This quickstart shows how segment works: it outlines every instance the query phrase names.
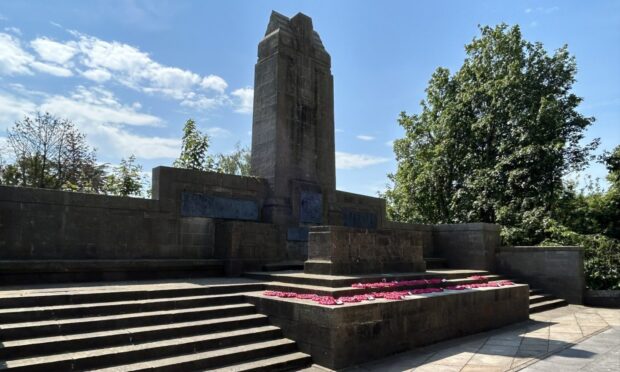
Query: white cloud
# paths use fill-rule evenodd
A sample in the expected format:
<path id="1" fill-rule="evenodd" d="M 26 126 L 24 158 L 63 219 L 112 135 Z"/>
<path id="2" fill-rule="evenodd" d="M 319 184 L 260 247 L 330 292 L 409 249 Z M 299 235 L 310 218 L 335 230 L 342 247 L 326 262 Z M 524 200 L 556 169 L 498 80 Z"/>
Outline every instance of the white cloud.
<path id="1" fill-rule="evenodd" d="M 336 169 L 359 169 L 389 161 L 389 159 L 381 157 L 377 157 L 369 155 L 361 154 L 355 154 L 337 151 L 335 154 L 336 156 Z"/>
<path id="2" fill-rule="evenodd" d="M 201 86 L 205 89 L 211 89 L 221 93 L 223 93 L 228 86 L 228 85 L 225 81 L 225 80 L 218 76 L 214 75 L 209 75 L 205 77 L 204 77 L 201 83 Z"/>
<path id="3" fill-rule="evenodd" d="M 203 77 L 194 72 L 176 67 L 166 66 L 154 61 L 148 54 L 133 46 L 115 41 L 111 42 L 77 32 L 72 32 L 78 39 L 76 45 L 79 50 L 78 59 L 88 70 L 82 74 L 92 80 L 100 82 L 112 79 L 132 89 L 151 94 L 160 94 L 181 101 L 183 105 L 198 108 L 208 108 L 227 103 L 226 99 L 217 96 L 223 94 L 228 85 L 224 79 L 215 75 L 210 75 Z M 215 97 L 205 96 L 206 92 L 217 92 Z"/>
<path id="4" fill-rule="evenodd" d="M 59 66 L 41 62 L 35 61 L 31 63 L 31 67 L 41 72 L 47 73 L 53 75 L 61 77 L 68 77 L 73 75 L 72 71 L 66 68 Z"/>
<path id="5" fill-rule="evenodd" d="M 180 102 L 181 106 L 191 107 L 197 109 L 208 109 L 224 105 L 230 103 L 230 101 L 228 97 L 224 95 L 220 95 L 211 98 L 201 94 L 197 95 L 192 93 L 188 95 L 188 98 Z"/>
<path id="6" fill-rule="evenodd" d="M 533 13 L 550 14 L 555 12 L 561 9 L 557 6 L 552 6 L 554 7 L 550 7 L 544 8 L 546 7 L 526 8 L 524 12 L 528 14 Z"/>
<path id="7" fill-rule="evenodd" d="M 335 128 L 335 132 L 337 133 L 341 133 L 345 131 L 344 130 L 337 128 Z"/>
<path id="8" fill-rule="evenodd" d="M 0 33 L 0 74 L 6 74 L 10 75 L 19 74 L 32 74 L 29 65 L 34 61 L 34 57 L 29 53 L 23 50 L 19 40 L 11 35 L 4 33 Z"/>
<path id="9" fill-rule="evenodd" d="M 181 140 L 174 138 L 150 137 L 133 134 L 124 129 L 114 126 L 104 125 L 94 127 L 87 132 L 89 140 L 99 144 L 98 149 L 113 153 L 118 156 L 126 158 L 132 154 L 138 158 L 149 159 L 170 158 L 175 158 L 179 156 L 181 145 Z"/>
<path id="10" fill-rule="evenodd" d="M 179 138 L 168 138 L 157 136 L 146 136 L 133 133 L 126 127 L 131 126 L 162 126 L 162 120 L 158 117 L 136 111 L 142 107 L 139 103 L 135 102 L 130 106 L 124 105 L 119 102 L 113 93 L 99 87 L 88 88 L 81 86 L 68 96 L 54 95 L 42 95 L 38 92 L 28 92 L 22 86 L 17 86 L 15 90 L 25 98 L 0 92 L 0 123 L 5 123 L 10 126 L 14 121 L 19 119 L 38 110 L 43 112 L 47 111 L 57 116 L 71 119 L 87 137 L 88 142 L 102 153 L 111 154 L 115 157 L 126 157 L 134 153 L 138 158 L 148 159 L 165 158 L 174 158 L 178 156 L 180 150 L 181 142 Z"/>
<path id="11" fill-rule="evenodd" d="M 225 92 L 228 86 L 224 79 L 215 75 L 202 76 L 192 71 L 176 67 L 164 65 L 152 59 L 149 54 L 131 45 L 115 41 L 107 41 L 75 31 L 68 31 L 76 39 L 62 42 L 45 37 L 36 38 L 28 44 L 36 53 L 32 54 L 23 48 L 19 39 L 6 33 L 0 33 L 0 74 L 32 74 L 34 70 L 62 77 L 71 76 L 77 74 L 98 83 L 114 81 L 127 87 L 144 93 L 161 95 L 179 101 L 182 105 L 200 109 L 206 109 L 231 104 L 231 100 Z M 236 96 L 240 101 L 237 111 L 245 112 L 249 103 L 245 100 L 248 90 L 238 90 Z"/>
<path id="12" fill-rule="evenodd" d="M 389 147 L 393 147 L 394 145 L 394 140 L 389 140 L 391 141 L 387 141 L 386 140 L 385 145 Z"/>
<path id="13" fill-rule="evenodd" d="M 75 42 L 61 43 L 44 37 L 42 38 L 38 38 L 30 42 L 31 46 L 44 61 L 53 62 L 57 64 L 64 65 L 72 59 L 78 51 Z"/>
<path id="14" fill-rule="evenodd" d="M 253 88 L 248 87 L 242 88 L 236 90 L 232 92 L 232 95 L 237 98 L 236 107 L 235 111 L 241 113 L 251 113 L 253 108 L 253 101 L 254 93 Z"/>
<path id="15" fill-rule="evenodd" d="M 357 135 L 356 138 L 363 141 L 371 141 L 375 139 L 375 137 L 367 135 Z"/>
<path id="16" fill-rule="evenodd" d="M 133 107 L 122 105 L 112 93 L 101 88 L 92 88 L 88 89 L 80 85 L 73 94 L 69 97 L 58 95 L 47 97 L 40 107 L 41 111 L 46 111 L 62 117 L 66 117 L 80 123 L 82 127 L 91 123 L 140 126 L 157 126 L 161 125 L 161 121 L 158 117 L 143 113 L 137 112 Z"/>
<path id="17" fill-rule="evenodd" d="M 219 138 L 228 137 L 232 134 L 230 131 L 220 127 L 212 127 L 206 129 L 206 132 L 210 137 L 215 138 Z"/>
<path id="18" fill-rule="evenodd" d="M 96 82 L 98 83 L 102 83 L 108 80 L 112 77 L 111 73 L 107 70 L 98 68 L 99 69 L 91 69 L 81 72 L 82 76 L 86 77 L 86 78 Z"/>
<path id="19" fill-rule="evenodd" d="M 6 27 L 5 26 L 4 31 L 12 33 L 18 35 L 22 35 L 22 33 L 20 29 L 16 27 Z"/>
<path id="20" fill-rule="evenodd" d="M 36 111 L 36 105 L 28 100 L 11 95 L 0 93 L 0 129 L 5 129 L 13 125 L 16 120 L 21 120 L 26 115 Z"/>

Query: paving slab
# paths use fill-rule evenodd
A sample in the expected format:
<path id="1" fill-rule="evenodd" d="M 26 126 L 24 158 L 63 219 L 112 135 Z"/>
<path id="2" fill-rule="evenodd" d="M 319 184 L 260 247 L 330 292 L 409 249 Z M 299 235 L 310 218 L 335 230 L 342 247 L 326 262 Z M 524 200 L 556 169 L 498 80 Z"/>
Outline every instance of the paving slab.
<path id="1" fill-rule="evenodd" d="M 570 305 L 564 308 L 554 309 L 531 315 L 528 321 L 491 331 L 440 343 L 350 368 L 344 371 L 413 371 L 417 372 L 432 371 L 486 372 L 523 371 L 527 372 L 556 371 L 568 372 L 575 371 L 593 372 L 597 371 L 620 371 L 620 309 L 593 308 L 577 305 Z"/>

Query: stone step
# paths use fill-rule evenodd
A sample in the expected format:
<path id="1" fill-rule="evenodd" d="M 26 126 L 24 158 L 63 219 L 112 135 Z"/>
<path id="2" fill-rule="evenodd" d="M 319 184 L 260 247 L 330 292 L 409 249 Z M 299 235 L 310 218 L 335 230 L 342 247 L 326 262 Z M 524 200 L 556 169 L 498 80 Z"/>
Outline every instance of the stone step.
<path id="1" fill-rule="evenodd" d="M 151 371 L 166 372 L 164 371 L 176 372 L 180 371 L 211 370 L 248 361 L 262 359 L 270 358 L 276 355 L 289 354 L 295 351 L 296 345 L 294 341 L 287 339 L 272 340 L 202 352 L 196 352 L 189 354 L 153 360 L 146 362 L 140 362 L 116 366 L 109 368 L 94 371 L 105 372 Z"/>
<path id="2" fill-rule="evenodd" d="M 1 341 L 64 335 L 133 327 L 153 325 L 165 323 L 184 322 L 195 320 L 201 320 L 250 314 L 255 312 L 255 306 L 247 303 L 235 304 L 184 309 L 165 310 L 148 312 L 78 318 L 4 324 L 0 325 L 0 337 Z"/>
<path id="3" fill-rule="evenodd" d="M 306 274 L 301 271 L 261 272 L 251 272 L 245 273 L 246 277 L 266 281 L 274 281 L 295 284 L 311 285 L 336 288 L 337 287 L 349 287 L 355 283 L 380 282 L 383 278 L 389 281 L 396 280 L 407 280 L 437 278 L 443 278 L 450 279 L 463 278 L 474 275 L 489 275 L 488 271 L 478 270 L 447 270 L 427 270 L 426 272 L 414 273 L 390 273 L 378 275 L 361 275 L 337 276 L 310 274 Z"/>
<path id="4" fill-rule="evenodd" d="M 83 290 L 65 291 L 53 292 L 55 291 L 30 291 L 33 293 L 21 293 L 18 291 L 12 291 L 18 293 L 11 295 L 0 295 L 0 308 L 9 308 L 43 306 L 51 306 L 75 304 L 129 301 L 162 298 L 184 297 L 193 296 L 224 294 L 229 294 L 262 290 L 265 286 L 261 283 L 244 283 L 242 284 L 212 285 L 210 286 L 198 286 L 187 288 L 160 288 L 154 287 L 146 289 L 131 289 L 131 288 L 119 290 L 99 290 L 87 287 Z"/>
<path id="5" fill-rule="evenodd" d="M 374 292 L 384 292 L 405 289 L 403 288 L 378 288 L 372 289 L 356 288 L 350 287 L 352 286 L 335 288 L 319 286 L 286 283 L 284 282 L 268 282 L 266 285 L 266 289 L 270 290 L 287 292 L 306 293 L 338 297 L 345 296 L 349 296 Z M 446 282 L 437 284 L 423 284 L 406 287 L 408 289 L 412 289 L 434 287 L 442 287 L 466 284 L 482 283 L 484 280 L 461 278 L 456 279 L 448 279 Z M 497 275 L 486 275 L 489 281 L 494 281 L 502 279 Z"/>
<path id="6" fill-rule="evenodd" d="M 541 289 L 534 289 L 530 288 L 529 292 L 530 296 L 532 295 L 544 293 L 545 292 Z"/>
<path id="7" fill-rule="evenodd" d="M 295 370 L 299 370 L 310 366 L 312 362 L 311 357 L 307 354 L 298 352 L 281 355 L 274 357 L 261 359 L 239 364 L 229 365 L 224 367 L 208 371 L 215 372 L 270 372 Z"/>
<path id="8" fill-rule="evenodd" d="M 19 322 L 29 322 L 56 319 L 74 318 L 99 315 L 107 315 L 156 311 L 231 304 L 244 302 L 244 296 L 237 294 L 193 296 L 184 297 L 160 298 L 130 301 L 122 301 L 49 306 L 32 307 L 12 308 L 0 309 L 0 324 L 14 323 Z"/>
<path id="9" fill-rule="evenodd" d="M 90 370 L 100 368 L 111 367 L 133 362 L 137 360 L 146 361 L 192 353 L 198 353 L 209 350 L 226 349 L 239 345 L 243 347 L 247 344 L 273 340 L 281 337 L 281 331 L 278 327 L 270 326 L 258 327 L 210 334 L 186 337 L 114 347 L 100 348 L 83 351 L 58 354 L 42 357 L 8 360 L 0 365 L 0 369 L 11 369 L 16 371 L 53 370 Z"/>
<path id="10" fill-rule="evenodd" d="M 565 300 L 561 299 L 551 299 L 553 300 L 549 300 L 542 302 L 530 305 L 530 306 L 529 310 L 530 314 L 536 313 L 560 307 L 567 306 L 568 304 Z"/>
<path id="11" fill-rule="evenodd" d="M 0 360 L 11 358 L 22 358 L 59 353 L 86 350 L 95 347 L 107 347 L 123 345 L 134 343 L 141 343 L 175 337 L 181 337 L 207 333 L 229 331 L 244 328 L 249 328 L 268 325 L 268 318 L 261 314 L 252 314 L 239 316 L 187 322 L 164 324 L 151 326 L 127 328 L 96 332 L 26 339 L 3 342 L 0 351 Z"/>
<path id="12" fill-rule="evenodd" d="M 534 304 L 539 303 L 550 300 L 555 299 L 555 297 L 549 294 L 535 294 L 529 296 L 529 301 L 530 305 Z"/>
<path id="13" fill-rule="evenodd" d="M 214 259 L 70 259 L 66 260 L 50 259 L 40 260 L 27 259 L 23 260 L 0 260 L 0 282 L 6 285 L 18 285 L 40 283 L 69 283 L 95 281 L 116 281 L 158 279 L 220 277 L 224 275 L 224 261 Z"/>
<path id="14" fill-rule="evenodd" d="M 281 262 L 271 263 L 263 265 L 262 270 L 267 272 L 278 271 L 302 270 L 303 270 L 304 265 L 303 261 L 285 261 Z"/>

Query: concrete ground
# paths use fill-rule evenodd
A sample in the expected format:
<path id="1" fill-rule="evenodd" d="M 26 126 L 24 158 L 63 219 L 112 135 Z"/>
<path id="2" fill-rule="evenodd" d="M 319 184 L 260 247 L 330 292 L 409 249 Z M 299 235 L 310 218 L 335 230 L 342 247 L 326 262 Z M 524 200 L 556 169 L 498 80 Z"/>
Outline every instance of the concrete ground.
<path id="1" fill-rule="evenodd" d="M 392 371 L 441 372 L 474 372 L 526 371 L 531 372 L 550 371 L 559 372 L 582 371 L 620 371 L 620 309 L 606 309 L 572 305 L 532 315 L 528 321 L 488 332 L 448 341 L 396 355 L 347 369 L 350 372 L 377 371 L 386 372 Z M 322 368 L 315 366 L 306 371 L 326 371 Z"/>

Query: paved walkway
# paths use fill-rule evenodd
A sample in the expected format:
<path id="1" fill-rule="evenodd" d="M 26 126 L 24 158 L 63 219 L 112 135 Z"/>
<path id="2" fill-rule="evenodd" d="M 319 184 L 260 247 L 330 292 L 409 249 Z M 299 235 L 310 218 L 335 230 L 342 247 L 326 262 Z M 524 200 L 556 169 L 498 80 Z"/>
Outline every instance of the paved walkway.
<path id="1" fill-rule="evenodd" d="M 461 372 L 474 372 L 526 371 L 530 372 L 551 371 L 555 372 L 584 371 L 620 371 L 620 309 L 605 309 L 572 305 L 532 315 L 529 321 L 492 331 L 445 342 L 407 352 L 352 368 L 346 370 L 352 372 L 372 371 Z"/>

